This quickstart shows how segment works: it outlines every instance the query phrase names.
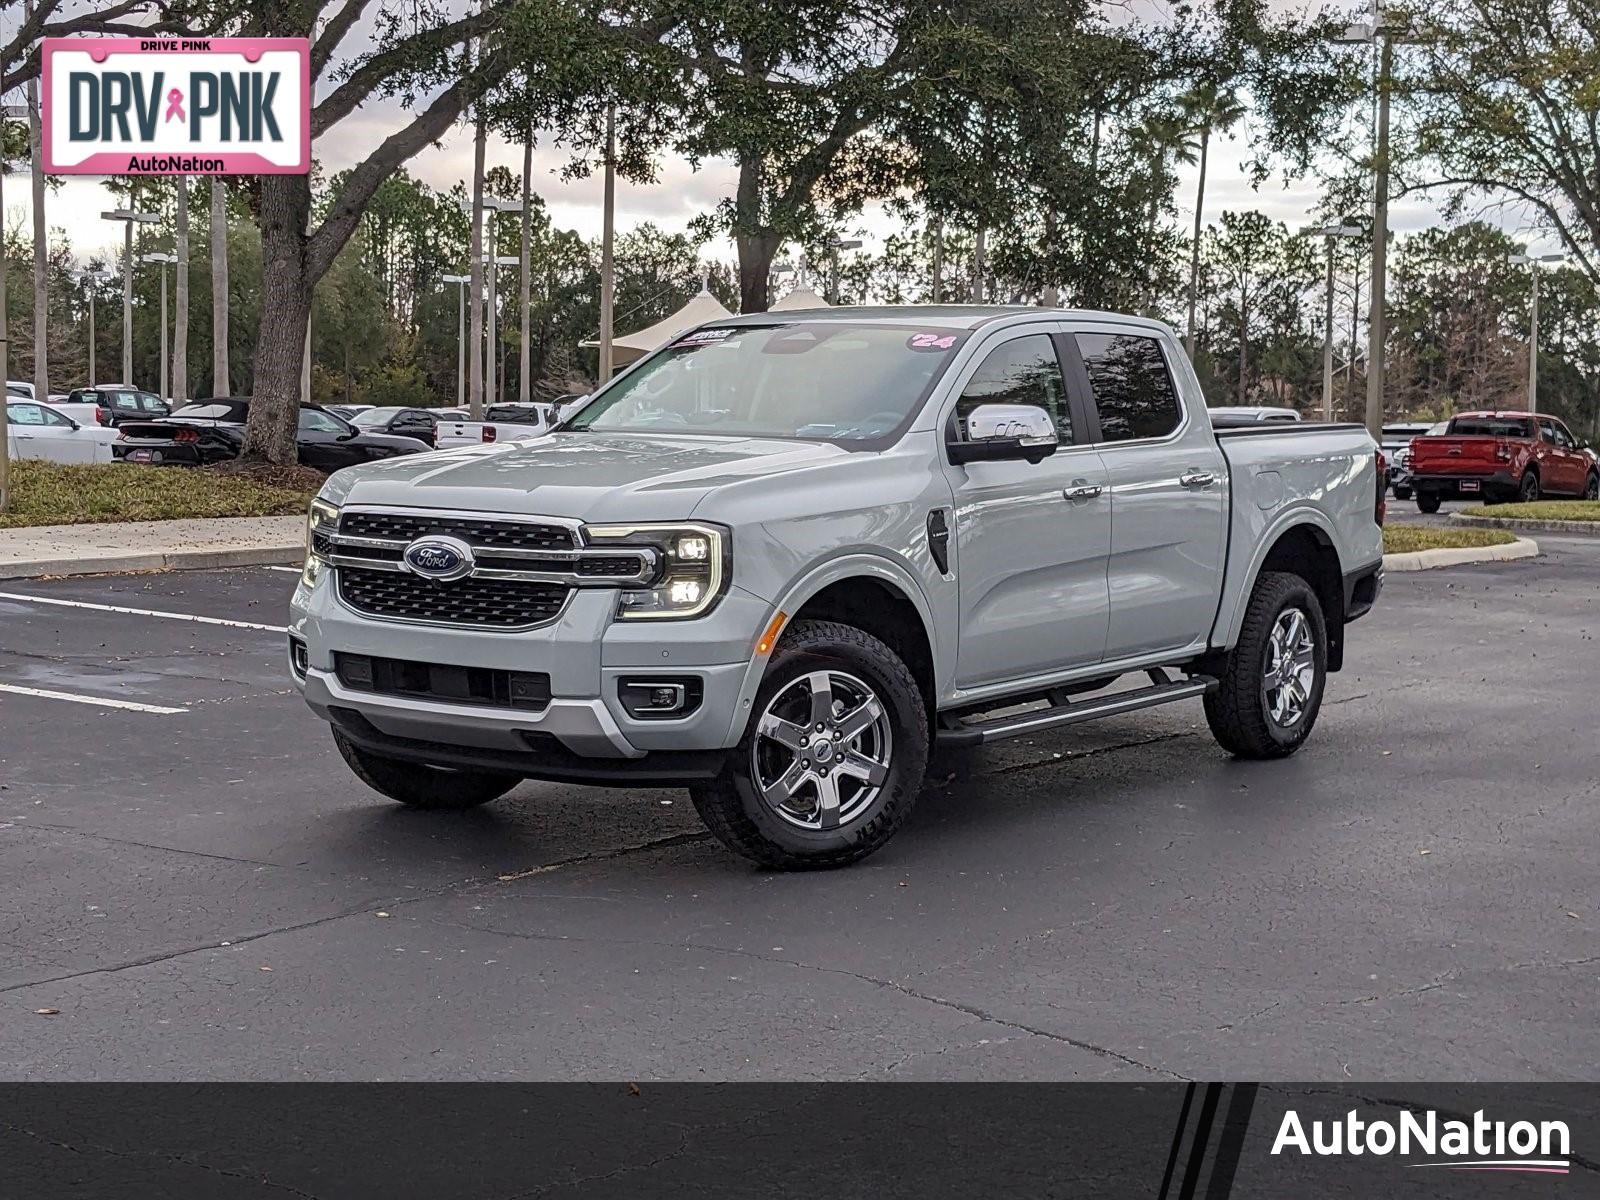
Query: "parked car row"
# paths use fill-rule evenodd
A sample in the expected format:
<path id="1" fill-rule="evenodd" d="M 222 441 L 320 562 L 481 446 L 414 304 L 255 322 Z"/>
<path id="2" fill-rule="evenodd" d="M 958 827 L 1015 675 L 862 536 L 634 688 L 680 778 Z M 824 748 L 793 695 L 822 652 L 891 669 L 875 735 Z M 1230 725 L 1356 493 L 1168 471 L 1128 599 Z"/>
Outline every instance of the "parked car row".
<path id="1" fill-rule="evenodd" d="M 145 421 L 124 421 L 111 451 L 116 461 L 157 465 L 203 465 L 237 458 L 243 443 L 250 402 L 248 398 L 209 399 L 179 408 L 169 417 Z M 432 450 L 432 445 L 418 437 L 366 431 L 316 405 L 301 405 L 296 443 L 301 464 L 330 472 L 346 466 Z"/>

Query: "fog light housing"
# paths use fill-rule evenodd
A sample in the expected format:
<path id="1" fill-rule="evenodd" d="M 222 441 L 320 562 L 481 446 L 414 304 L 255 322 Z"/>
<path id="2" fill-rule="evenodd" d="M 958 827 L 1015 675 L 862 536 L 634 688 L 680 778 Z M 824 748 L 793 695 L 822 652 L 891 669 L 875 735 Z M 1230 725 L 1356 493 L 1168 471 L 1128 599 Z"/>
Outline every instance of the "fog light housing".
<path id="1" fill-rule="evenodd" d="M 703 697 L 703 683 L 696 677 L 647 677 L 628 677 L 619 681 L 618 694 L 620 702 L 630 717 L 637 720 L 675 720 L 688 716 L 698 709 Z"/>
<path id="2" fill-rule="evenodd" d="M 291 670 L 297 679 L 303 681 L 307 678 L 309 667 L 308 645 L 298 637 L 290 636 L 289 641 L 289 654 Z"/>

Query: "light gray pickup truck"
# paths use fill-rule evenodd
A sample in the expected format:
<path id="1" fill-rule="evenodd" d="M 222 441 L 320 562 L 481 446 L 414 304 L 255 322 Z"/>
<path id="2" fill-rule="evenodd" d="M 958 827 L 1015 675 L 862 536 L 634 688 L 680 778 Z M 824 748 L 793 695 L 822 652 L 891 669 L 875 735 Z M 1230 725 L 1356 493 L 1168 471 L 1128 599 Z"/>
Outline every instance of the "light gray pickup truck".
<path id="1" fill-rule="evenodd" d="M 1341 668 L 1347 625 L 1372 607 L 1382 583 L 1383 476 L 1376 446 L 1361 426 L 1292 424 L 1213 431 L 1197 380 L 1168 326 L 1110 314 L 1026 308 L 932 307 L 804 311 L 730 318 L 689 332 L 619 376 L 553 433 L 533 442 L 456 449 L 341 470 L 310 509 L 306 568 L 292 600 L 291 674 L 354 772 L 378 792 L 416 808 L 465 808 L 498 798 L 523 779 L 687 788 L 707 826 L 732 849 L 771 867 L 833 866 L 861 858 L 886 843 L 913 807 L 933 748 L 964 747 L 1194 697 L 1224 749 L 1248 759 L 1289 755 L 1311 734 L 1329 672 Z"/>

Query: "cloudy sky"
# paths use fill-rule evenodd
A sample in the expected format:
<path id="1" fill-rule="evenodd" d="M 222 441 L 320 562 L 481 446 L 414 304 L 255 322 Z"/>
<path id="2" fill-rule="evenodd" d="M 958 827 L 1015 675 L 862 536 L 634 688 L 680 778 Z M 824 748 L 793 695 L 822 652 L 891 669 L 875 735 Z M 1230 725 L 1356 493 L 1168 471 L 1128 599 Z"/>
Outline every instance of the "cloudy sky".
<path id="1" fill-rule="evenodd" d="M 684 161 L 669 157 L 661 161 L 656 182 L 648 186 L 619 185 L 618 220 L 622 230 L 646 220 L 677 231 L 732 192 L 735 171 L 728 161 L 711 161 L 694 170 Z M 1320 194 L 1315 180 L 1276 177 L 1254 190 L 1244 168 L 1247 134 L 1214 142 L 1207 186 L 1206 215 L 1212 221 L 1221 210 L 1256 208 L 1295 227 L 1305 224 Z M 68 176 L 47 200 L 47 226 L 72 231 L 72 245 L 81 257 L 111 251 L 120 244 L 120 226 L 99 220 L 99 213 L 112 205 L 112 197 L 98 178 Z M 535 155 L 535 184 L 558 226 L 597 236 L 600 225 L 600 178 L 566 181 L 559 176 L 564 157 L 557 149 L 540 149 Z M 315 155 L 329 172 L 345 168 L 405 119 L 405 111 L 391 101 L 362 108 L 315 144 Z M 442 143 L 413 159 L 410 170 L 431 185 L 443 189 L 470 174 L 472 147 L 471 129 L 458 125 Z M 1398 202 L 1391 207 L 1391 227 L 1402 233 L 1438 223 L 1438 213 L 1431 203 L 1421 198 Z M 26 173 L 9 176 L 5 199 L 7 225 L 32 231 Z M 1178 217 L 1185 228 L 1192 222 L 1196 171 L 1186 167 L 1177 194 Z M 489 144 L 488 163 L 520 172 L 521 149 L 494 139 Z M 871 243 L 895 227 L 883 213 L 869 210 L 858 222 Z M 1525 229 L 1525 215 L 1515 211 L 1485 214 L 1516 232 Z M 716 242 L 705 249 L 708 257 L 732 259 L 732 245 Z M 9 16 L 0 20 L 0 30 L 13 22 Z"/>

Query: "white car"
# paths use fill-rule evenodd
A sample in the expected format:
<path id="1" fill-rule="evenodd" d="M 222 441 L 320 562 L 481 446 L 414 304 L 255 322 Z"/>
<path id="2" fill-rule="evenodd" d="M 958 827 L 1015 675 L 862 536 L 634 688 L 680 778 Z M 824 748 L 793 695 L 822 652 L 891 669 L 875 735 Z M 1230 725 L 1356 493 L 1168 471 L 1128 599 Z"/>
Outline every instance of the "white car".
<path id="1" fill-rule="evenodd" d="M 41 460 L 62 463 L 110 463 L 112 459 L 111 443 L 117 438 L 117 430 L 100 426 L 94 422 L 93 405 L 49 405 L 13 399 L 6 406 L 8 448 L 13 458 Z M 88 414 L 72 414 L 71 409 L 88 409 Z"/>
<path id="2" fill-rule="evenodd" d="M 485 410 L 486 420 L 481 422 L 452 419 L 444 412 L 438 413 L 437 448 L 442 449 L 489 443 L 524 441 L 543 436 L 550 430 L 555 422 L 555 415 L 551 405 L 543 402 L 534 402 L 527 405 L 512 403 L 491 405 Z"/>

